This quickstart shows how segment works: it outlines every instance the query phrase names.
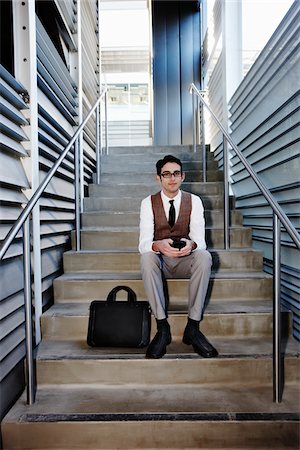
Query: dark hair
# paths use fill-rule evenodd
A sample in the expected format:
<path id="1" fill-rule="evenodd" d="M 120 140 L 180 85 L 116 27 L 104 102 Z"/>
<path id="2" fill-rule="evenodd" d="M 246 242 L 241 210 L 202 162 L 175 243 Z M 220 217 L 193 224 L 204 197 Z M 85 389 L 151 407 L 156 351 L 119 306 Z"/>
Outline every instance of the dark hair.
<path id="1" fill-rule="evenodd" d="M 182 162 L 177 158 L 171 155 L 166 155 L 164 158 L 157 161 L 156 165 L 157 175 L 160 176 L 161 174 L 162 167 L 169 162 L 178 164 L 180 167 L 182 173 Z"/>

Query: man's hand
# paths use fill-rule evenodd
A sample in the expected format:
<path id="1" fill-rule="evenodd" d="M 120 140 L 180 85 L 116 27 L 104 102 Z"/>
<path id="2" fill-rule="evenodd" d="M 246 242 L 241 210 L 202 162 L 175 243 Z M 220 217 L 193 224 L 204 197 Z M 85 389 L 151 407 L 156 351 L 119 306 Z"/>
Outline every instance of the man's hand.
<path id="1" fill-rule="evenodd" d="M 181 257 L 189 255 L 195 247 L 195 245 L 193 241 L 183 238 L 181 239 L 186 242 L 186 246 L 181 249 L 179 249 L 172 247 L 173 240 L 171 239 L 165 239 L 157 241 L 154 241 L 152 247 L 153 251 L 162 253 L 164 255 L 170 257 Z"/>
<path id="2" fill-rule="evenodd" d="M 196 244 L 192 241 L 188 239 L 184 238 L 180 239 L 185 242 L 186 242 L 186 244 L 179 252 L 179 257 L 187 256 L 187 255 L 191 254 L 192 250 L 193 250 L 196 248 Z"/>

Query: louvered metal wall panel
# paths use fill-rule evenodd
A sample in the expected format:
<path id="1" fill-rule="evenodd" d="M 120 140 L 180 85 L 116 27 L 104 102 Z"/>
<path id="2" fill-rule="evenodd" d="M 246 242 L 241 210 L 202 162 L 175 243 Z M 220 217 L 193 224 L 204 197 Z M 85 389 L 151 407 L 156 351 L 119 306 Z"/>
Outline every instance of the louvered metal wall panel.
<path id="1" fill-rule="evenodd" d="M 223 84 L 223 74 L 222 72 L 223 56 L 222 52 L 221 52 L 213 69 L 211 74 L 207 88 L 208 88 L 208 100 L 211 107 L 214 112 L 222 123 L 224 123 L 223 110 L 224 97 Z M 218 161 L 219 167 L 221 170 L 223 166 L 223 156 L 222 135 L 214 121 L 210 115 L 208 117 L 208 124 L 207 124 L 209 136 L 211 151 L 213 151 L 215 159 Z"/>
<path id="2" fill-rule="evenodd" d="M 67 144 L 78 121 L 78 87 L 40 20 L 36 16 L 37 30 L 38 123 L 39 176 L 42 181 Z M 21 190 L 30 188 L 31 180 L 27 180 L 20 158 L 27 158 L 27 152 L 22 144 L 27 138 L 22 127 L 29 125 L 22 112 L 27 107 L 22 97 L 25 90 L 6 70 L 1 68 L 0 90 L 1 98 L 0 177 L 0 197 L 1 201 L 0 218 L 0 237 L 2 241 L 22 211 L 22 205 L 28 201 Z M 0 375 L 1 387 L 14 384 L 14 389 L 7 393 L 1 402 L 0 414 L 3 415 L 7 407 L 22 386 L 22 360 L 25 354 L 24 335 L 24 311 L 22 249 L 22 234 L 20 231 L 15 240 L 8 250 L 1 264 L 0 323 L 1 327 L 0 344 Z M 62 254 L 70 246 L 70 233 L 73 227 L 74 217 L 74 158 L 70 152 L 47 187 L 40 201 L 42 281 L 42 295 L 43 307 L 47 307 L 53 299 L 53 279 L 62 272 Z M 98 96 L 98 67 L 97 0 L 81 3 L 83 12 L 82 16 L 83 78 L 83 113 L 84 117 Z M 74 35 L 77 31 L 76 0 L 53 0 L 56 5 L 58 30 L 70 53 L 77 50 Z M 95 165 L 95 120 L 93 117 L 84 133 L 84 177 L 86 183 L 90 182 Z M 73 63 L 76 58 L 76 54 L 69 60 Z M 15 42 L 16 48 L 20 44 Z"/>
<path id="3" fill-rule="evenodd" d="M 0 65 L 0 105 L 1 109 L 0 140 L 0 199 L 1 203 L 0 214 L 0 239 L 3 240 L 22 210 L 22 204 L 27 204 L 27 199 L 21 190 L 30 186 L 21 162 L 21 157 L 26 157 L 27 153 L 21 143 L 28 139 L 21 126 L 29 124 L 22 113 L 27 107 L 21 95 L 26 92 L 25 88 L 13 78 L 11 74 Z M 24 356 L 24 340 L 25 336 L 24 327 L 24 305 L 22 263 L 22 233 L 20 232 L 1 263 L 0 282 L 1 287 L 0 296 L 0 378 L 1 382 Z"/>
<path id="4" fill-rule="evenodd" d="M 75 33 L 76 29 L 76 1 L 74 0 L 55 0 L 55 2 L 60 13 L 61 17 L 65 22 L 67 26 L 71 33 Z"/>
<path id="5" fill-rule="evenodd" d="M 98 97 L 99 93 L 99 65 L 98 58 L 99 54 L 98 33 L 98 6 L 96 1 L 81 2 L 82 45 L 82 61 L 83 97 L 83 115 L 85 116 Z M 85 179 L 86 185 L 95 169 L 95 117 L 93 117 L 86 126 L 83 136 L 84 164 L 86 177 Z"/>
<path id="6" fill-rule="evenodd" d="M 37 61 L 39 93 L 38 97 L 39 105 L 38 111 L 39 143 L 39 159 L 40 179 L 42 180 L 63 151 L 74 131 L 73 127 L 77 122 L 77 91 L 75 83 L 42 24 L 37 17 Z M 51 298 L 52 290 L 52 281 L 61 272 L 61 257 L 64 250 L 68 248 L 70 237 L 70 232 L 73 227 L 74 213 L 74 159 L 71 152 L 61 165 L 47 187 L 40 201 L 41 219 L 42 279 L 43 305 L 44 307 Z M 49 267 L 49 255 L 56 255 Z"/>
<path id="7" fill-rule="evenodd" d="M 76 122 L 75 118 L 76 114 L 76 100 L 77 93 L 75 89 L 75 84 L 71 78 L 69 73 L 61 58 L 52 42 L 38 18 L 37 19 L 37 52 L 38 86 L 50 101 L 67 120 L 71 124 L 75 126 Z"/>
<path id="8" fill-rule="evenodd" d="M 86 104 L 85 106 L 89 108 L 97 99 L 99 88 L 98 81 L 99 83 L 98 66 L 98 36 L 96 32 L 97 28 L 97 16 L 98 14 L 96 2 L 82 2 L 81 4 L 82 12 L 81 10 L 82 20 L 82 42 L 83 74 L 83 89 L 86 99 Z"/>
<path id="9" fill-rule="evenodd" d="M 300 143 L 300 77 L 300 3 L 295 2 L 263 50 L 232 98 L 230 104 L 232 137 L 260 177 L 273 194 L 296 228 L 300 231 Z M 235 155 L 231 158 L 233 187 L 237 200 L 237 206 L 243 213 L 245 225 L 251 226 L 253 230 L 253 246 L 263 251 L 265 259 L 265 270 L 272 273 L 272 211 Z M 287 233 L 283 229 L 282 236 L 282 302 L 294 312 L 294 336 L 300 337 L 299 327 L 300 307 L 299 295 L 300 289 L 300 277 L 299 254 Z"/>
<path id="10" fill-rule="evenodd" d="M 214 6 L 213 9 L 213 21 L 214 39 L 215 43 L 217 42 L 221 34 L 222 30 L 222 0 L 215 0 Z"/>

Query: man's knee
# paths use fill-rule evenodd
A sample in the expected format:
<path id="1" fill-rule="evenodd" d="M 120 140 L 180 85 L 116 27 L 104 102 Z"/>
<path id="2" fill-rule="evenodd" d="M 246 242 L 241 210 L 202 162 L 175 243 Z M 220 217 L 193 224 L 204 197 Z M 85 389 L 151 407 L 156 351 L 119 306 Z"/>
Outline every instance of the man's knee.
<path id="1" fill-rule="evenodd" d="M 141 260 L 140 258 L 141 263 L 141 267 L 142 271 L 147 270 L 151 270 L 151 268 L 158 266 L 159 266 L 159 259 L 156 253 L 152 252 L 146 252 L 148 253 L 141 254 Z"/>
<path id="2" fill-rule="evenodd" d="M 196 267 L 200 267 L 204 269 L 210 269 L 212 265 L 212 258 L 210 253 L 206 250 L 196 250 L 194 253 L 194 263 L 198 266 Z"/>

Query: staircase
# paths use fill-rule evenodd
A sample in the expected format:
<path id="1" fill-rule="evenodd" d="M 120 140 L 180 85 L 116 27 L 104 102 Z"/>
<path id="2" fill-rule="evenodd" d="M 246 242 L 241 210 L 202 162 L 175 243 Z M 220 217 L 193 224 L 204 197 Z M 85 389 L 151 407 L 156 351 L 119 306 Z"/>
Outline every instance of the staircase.
<path id="1" fill-rule="evenodd" d="M 110 156 L 103 157 L 102 185 L 89 185 L 89 197 L 85 199 L 82 220 L 82 252 L 69 251 L 64 254 L 64 274 L 54 281 L 55 305 L 42 316 L 43 339 L 37 353 L 37 377 L 38 387 L 36 404 L 26 406 L 26 395 L 22 396 L 2 422 L 4 450 L 97 449 L 299 449 L 299 349 L 295 340 L 288 337 L 290 314 L 283 313 L 285 337 L 285 386 L 282 404 L 272 402 L 272 278 L 262 271 L 262 255 L 251 248 L 251 230 L 242 227 L 242 215 L 231 206 L 231 250 L 223 251 L 223 196 L 222 173 L 217 170 L 216 162 L 208 154 L 208 183 L 201 183 L 201 157 L 188 146 L 167 148 L 151 147 L 112 148 Z M 89 304 L 93 299 L 104 299 L 115 285 L 124 284 L 134 288 L 139 300 L 146 299 L 139 267 L 139 255 L 137 251 L 140 199 L 159 190 L 155 180 L 155 162 L 168 152 L 182 158 L 186 177 L 183 189 L 200 195 L 204 203 L 207 229 L 207 242 L 214 261 L 208 296 L 209 301 L 201 329 L 218 349 L 219 358 L 203 359 L 181 342 L 186 316 L 187 280 L 169 280 L 170 319 L 173 341 L 162 360 L 145 360 L 145 349 L 91 349 L 86 344 Z M 156 331 L 153 320 L 152 335 Z"/>

